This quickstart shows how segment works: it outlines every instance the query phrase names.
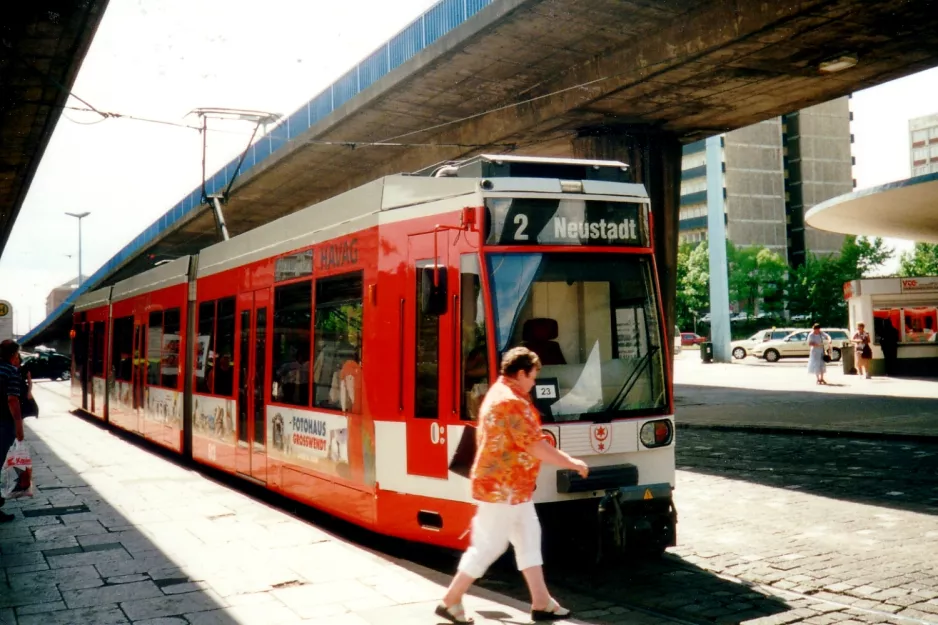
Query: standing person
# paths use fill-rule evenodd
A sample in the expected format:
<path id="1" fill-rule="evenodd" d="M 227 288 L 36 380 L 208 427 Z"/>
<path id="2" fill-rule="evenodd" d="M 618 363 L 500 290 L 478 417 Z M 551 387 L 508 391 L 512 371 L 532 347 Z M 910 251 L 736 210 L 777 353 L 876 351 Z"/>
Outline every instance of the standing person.
<path id="1" fill-rule="evenodd" d="M 514 548 L 518 568 L 525 578 L 532 600 L 531 620 L 554 620 L 569 617 L 570 611 L 560 606 L 549 594 L 543 574 L 541 548 L 541 529 L 532 498 L 541 461 L 576 470 L 583 478 L 589 474 L 587 464 L 553 447 L 544 439 L 536 410 L 528 397 L 541 366 L 538 356 L 526 347 L 516 347 L 505 353 L 501 361 L 500 375 L 486 395 L 480 408 L 477 436 L 477 451 L 470 474 L 472 493 L 478 507 L 472 522 L 470 545 L 459 562 L 458 570 L 435 614 L 456 623 L 472 623 L 473 619 L 466 617 L 461 600 L 474 581 L 483 575 L 490 565 L 504 553 L 510 543 Z"/>
<path id="2" fill-rule="evenodd" d="M 865 324 L 861 322 L 857 324 L 857 331 L 852 338 L 856 346 L 856 352 L 857 370 L 859 374 L 865 373 L 865 379 L 871 379 L 870 366 L 872 355 L 870 344 L 871 338 L 869 333 L 865 331 Z"/>
<path id="3" fill-rule="evenodd" d="M 880 346 L 883 352 L 884 358 L 885 372 L 887 376 L 891 376 L 895 374 L 899 336 L 899 332 L 893 325 L 890 319 L 886 318 L 884 321 L 880 337 Z"/>
<path id="4" fill-rule="evenodd" d="M 826 352 L 826 343 L 831 340 L 829 336 L 821 332 L 819 324 L 813 324 L 812 332 L 808 336 L 808 345 L 810 349 L 808 365 L 808 372 L 817 376 L 817 384 L 822 385 L 828 384 L 824 379 L 824 375 L 826 371 L 826 364 L 824 360 L 824 356 Z"/>
<path id="5" fill-rule="evenodd" d="M 0 342 L 0 393 L 2 397 L 0 401 L 0 463 L 5 462 L 6 457 L 15 440 L 24 441 L 23 422 L 20 409 L 20 399 L 23 395 L 23 382 L 19 369 L 20 362 L 19 345 L 10 339 Z M 0 511 L 0 522 L 8 522 L 14 520 L 14 515 Z M 0 497 L 0 508 L 5 501 Z"/>

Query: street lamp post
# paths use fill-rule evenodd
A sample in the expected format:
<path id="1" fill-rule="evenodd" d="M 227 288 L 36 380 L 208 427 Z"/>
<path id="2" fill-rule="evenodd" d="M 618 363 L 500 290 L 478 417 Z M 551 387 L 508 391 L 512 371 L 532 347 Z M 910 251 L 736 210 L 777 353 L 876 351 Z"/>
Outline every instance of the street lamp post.
<path id="1" fill-rule="evenodd" d="M 66 215 L 74 217 L 78 219 L 78 266 L 79 270 L 78 277 L 78 288 L 80 289 L 82 282 L 82 247 L 81 224 L 82 219 L 91 213 L 86 211 L 81 213 L 75 213 L 65 212 Z"/>

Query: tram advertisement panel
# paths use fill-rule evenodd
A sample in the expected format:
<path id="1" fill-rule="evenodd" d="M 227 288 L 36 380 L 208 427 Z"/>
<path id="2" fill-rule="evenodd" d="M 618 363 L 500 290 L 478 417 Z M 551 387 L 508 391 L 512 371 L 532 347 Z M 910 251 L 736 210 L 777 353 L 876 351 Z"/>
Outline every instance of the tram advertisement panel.
<path id="1" fill-rule="evenodd" d="M 193 433 L 199 436 L 219 441 L 234 446 L 236 435 L 234 418 L 237 408 L 235 400 L 229 398 L 200 395 L 193 395 Z"/>
<path id="2" fill-rule="evenodd" d="M 180 394 L 177 390 L 155 387 L 149 387 L 147 394 L 147 409 L 146 416 L 147 420 L 170 426 L 178 429 L 182 429 L 182 420 Z"/>
<path id="3" fill-rule="evenodd" d="M 636 202 L 620 202 L 573 199 L 519 198 L 489 198 L 486 202 L 486 244 L 491 245 L 552 245 L 649 247 L 647 206 Z"/>
<path id="4" fill-rule="evenodd" d="M 325 473 L 346 478 L 350 476 L 348 448 L 348 418 L 342 415 L 293 409 L 282 406 L 267 406 L 268 439 L 270 443 L 269 456 L 279 460 Z"/>

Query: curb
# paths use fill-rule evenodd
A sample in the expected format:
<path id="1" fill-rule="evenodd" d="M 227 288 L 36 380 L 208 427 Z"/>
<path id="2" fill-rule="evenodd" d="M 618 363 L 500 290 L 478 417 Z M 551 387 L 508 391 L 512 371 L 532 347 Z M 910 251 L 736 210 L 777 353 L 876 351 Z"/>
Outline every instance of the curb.
<path id="1" fill-rule="evenodd" d="M 855 439 L 922 443 L 931 444 L 938 444 L 938 435 L 886 432 L 869 432 L 781 426 L 705 424 L 679 422 L 675 424 L 677 429 L 687 429 L 779 435 L 798 436 L 812 436 L 832 438 L 850 438 Z"/>

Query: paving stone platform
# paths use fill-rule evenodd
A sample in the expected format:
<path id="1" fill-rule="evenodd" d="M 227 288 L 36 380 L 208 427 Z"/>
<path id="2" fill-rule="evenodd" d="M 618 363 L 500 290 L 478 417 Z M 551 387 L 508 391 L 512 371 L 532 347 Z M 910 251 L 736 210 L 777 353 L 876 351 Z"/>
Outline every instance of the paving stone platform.
<path id="1" fill-rule="evenodd" d="M 27 438 L 33 455 L 36 492 L 33 498 L 8 502 L 3 508 L 18 517 L 0 528 L 0 625 L 115 625 L 129 623 L 148 625 L 318 624 L 325 625 L 407 624 L 426 625 L 442 621 L 432 613 L 449 580 L 449 576 L 361 548 L 291 515 L 125 441 L 100 426 L 69 414 L 63 386 L 39 384 L 36 396 L 42 410 L 41 419 L 26 419 Z M 478 622 L 529 623 L 528 605 L 483 589 L 466 598 L 466 606 Z M 635 622 L 649 622 L 639 615 Z"/>

